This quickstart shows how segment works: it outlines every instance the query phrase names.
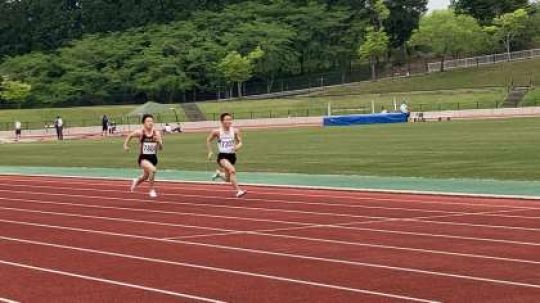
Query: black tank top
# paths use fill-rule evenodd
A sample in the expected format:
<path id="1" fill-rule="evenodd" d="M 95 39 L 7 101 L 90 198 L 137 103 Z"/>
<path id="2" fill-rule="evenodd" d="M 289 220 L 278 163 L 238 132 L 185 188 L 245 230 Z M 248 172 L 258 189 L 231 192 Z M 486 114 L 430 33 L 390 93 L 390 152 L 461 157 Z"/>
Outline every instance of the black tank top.
<path id="1" fill-rule="evenodd" d="M 151 136 L 147 136 L 144 130 L 143 129 L 142 134 L 140 141 L 141 151 L 141 155 L 157 155 L 158 146 L 158 142 L 156 139 L 155 131 L 153 130 Z"/>

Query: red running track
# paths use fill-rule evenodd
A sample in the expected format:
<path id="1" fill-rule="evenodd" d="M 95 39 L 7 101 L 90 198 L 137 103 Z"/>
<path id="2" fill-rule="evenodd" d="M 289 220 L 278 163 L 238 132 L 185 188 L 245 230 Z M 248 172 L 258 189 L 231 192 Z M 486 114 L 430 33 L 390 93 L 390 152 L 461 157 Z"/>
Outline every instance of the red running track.
<path id="1" fill-rule="evenodd" d="M 148 200 L 143 189 L 138 193 L 126 193 L 126 181 L 8 176 L 0 176 L 0 302 L 372 302 L 540 302 L 540 202 L 524 200 L 498 199 L 252 187 L 248 196 L 240 200 L 232 198 L 229 188 L 221 185 L 199 185 L 175 183 L 160 183 L 160 198 Z"/>

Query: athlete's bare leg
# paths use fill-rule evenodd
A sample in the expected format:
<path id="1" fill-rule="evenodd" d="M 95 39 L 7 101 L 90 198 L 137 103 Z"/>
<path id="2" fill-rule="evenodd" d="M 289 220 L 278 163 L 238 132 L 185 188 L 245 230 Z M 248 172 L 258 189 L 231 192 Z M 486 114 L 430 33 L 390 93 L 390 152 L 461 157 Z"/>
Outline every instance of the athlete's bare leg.
<path id="1" fill-rule="evenodd" d="M 238 183 L 237 179 L 236 170 L 234 166 L 226 159 L 222 159 L 220 162 L 221 167 L 224 169 L 225 173 L 225 180 L 226 182 L 230 182 L 231 184 L 237 192 L 237 196 L 239 197 L 243 196 L 246 192 L 241 189 Z"/>

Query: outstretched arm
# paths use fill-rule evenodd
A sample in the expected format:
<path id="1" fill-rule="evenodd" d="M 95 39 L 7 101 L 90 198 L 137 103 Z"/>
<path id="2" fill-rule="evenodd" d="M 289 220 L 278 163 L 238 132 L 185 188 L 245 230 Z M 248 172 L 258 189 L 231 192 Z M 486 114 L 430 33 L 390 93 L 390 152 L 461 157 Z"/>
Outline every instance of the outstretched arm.
<path id="1" fill-rule="evenodd" d="M 208 155 L 208 159 L 211 159 L 213 155 L 212 142 L 217 136 L 217 135 L 216 131 L 212 131 L 208 136 L 206 142 Z"/>
<path id="2" fill-rule="evenodd" d="M 123 146 L 124 150 L 129 151 L 130 147 L 129 148 L 129 144 L 133 137 L 137 137 L 138 135 L 140 138 L 140 131 L 138 130 L 136 131 L 134 131 L 128 135 L 125 141 Z"/>
<path id="3" fill-rule="evenodd" d="M 235 146 L 235 151 L 241 150 L 240 149 L 243 147 L 243 143 L 241 131 L 238 129 L 235 134 L 236 145 Z"/>
<path id="4" fill-rule="evenodd" d="M 162 135 L 160 131 L 156 131 L 156 136 L 159 150 L 163 150 L 163 140 Z"/>

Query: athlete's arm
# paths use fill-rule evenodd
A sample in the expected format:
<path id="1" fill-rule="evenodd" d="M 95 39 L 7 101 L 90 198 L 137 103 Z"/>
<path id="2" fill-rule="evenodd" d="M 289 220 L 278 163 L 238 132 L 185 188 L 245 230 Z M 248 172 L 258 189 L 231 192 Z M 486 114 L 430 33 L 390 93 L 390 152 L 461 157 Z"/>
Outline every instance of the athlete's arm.
<path id="1" fill-rule="evenodd" d="M 124 150 L 129 151 L 130 147 L 129 148 L 129 144 L 133 137 L 137 137 L 138 135 L 140 138 L 140 132 L 141 131 L 137 130 L 135 131 L 134 131 L 128 135 L 124 143 L 124 147 L 123 145 Z"/>
<path id="2" fill-rule="evenodd" d="M 240 150 L 243 146 L 243 142 L 241 132 L 239 128 L 235 133 L 235 141 L 236 139 L 235 151 L 236 151 Z"/>
<path id="3" fill-rule="evenodd" d="M 209 135 L 207 138 L 207 143 L 208 159 L 211 159 L 213 155 L 212 142 L 217 136 L 217 131 L 213 130 Z"/>
<path id="4" fill-rule="evenodd" d="M 160 131 L 156 131 L 156 136 L 159 150 L 163 150 L 163 140 L 162 135 Z"/>

